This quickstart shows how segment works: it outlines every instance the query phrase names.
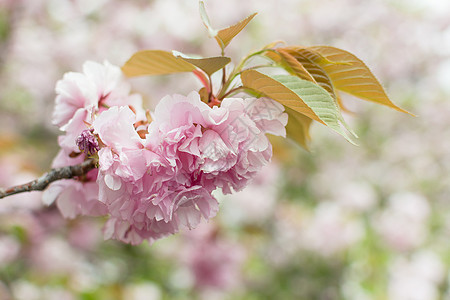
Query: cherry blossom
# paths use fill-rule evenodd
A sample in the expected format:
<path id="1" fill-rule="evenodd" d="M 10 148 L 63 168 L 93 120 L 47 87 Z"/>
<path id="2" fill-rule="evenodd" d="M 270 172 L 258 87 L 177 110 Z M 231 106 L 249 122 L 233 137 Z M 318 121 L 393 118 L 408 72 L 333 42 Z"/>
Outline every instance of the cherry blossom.
<path id="1" fill-rule="evenodd" d="M 191 229 L 196 227 L 202 219 L 209 219 L 215 216 L 218 210 L 218 201 L 210 194 L 217 188 L 222 188 L 224 192 L 230 193 L 231 189 L 240 190 L 253 178 L 259 169 L 270 161 L 271 153 L 271 146 L 265 135 L 267 131 L 265 121 L 272 122 L 270 132 L 284 136 L 287 117 L 280 106 L 274 105 L 270 99 L 261 100 L 265 107 L 260 106 L 256 99 L 245 100 L 240 98 L 224 99 L 221 106 L 212 108 L 201 101 L 198 93 L 193 92 L 186 97 L 181 95 L 168 96 L 162 99 L 156 108 L 144 139 L 137 133 L 138 116 L 127 106 L 115 106 L 101 113 L 93 123 L 94 132 L 103 146 L 98 153 L 99 159 L 99 175 L 97 179 L 99 190 L 99 200 L 107 205 L 110 218 L 105 227 L 105 237 L 117 239 L 134 244 L 140 243 L 144 240 L 153 241 L 184 228 Z M 276 114 L 270 114 L 269 107 L 276 108 Z"/>

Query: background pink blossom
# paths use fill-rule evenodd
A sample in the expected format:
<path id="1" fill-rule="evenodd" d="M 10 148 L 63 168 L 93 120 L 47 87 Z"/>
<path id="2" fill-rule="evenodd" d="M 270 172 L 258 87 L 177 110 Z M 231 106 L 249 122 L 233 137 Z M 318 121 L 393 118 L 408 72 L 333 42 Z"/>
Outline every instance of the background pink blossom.
<path id="1" fill-rule="evenodd" d="M 325 0 L 231 1 L 205 1 L 214 27 L 225 27 L 256 11 L 258 15 L 230 46 L 226 53 L 236 59 L 275 40 L 284 40 L 291 44 L 309 45 L 326 44 L 349 50 L 365 61 L 384 85 L 394 102 L 418 115 L 414 118 L 368 103 L 360 103 L 346 96 L 345 104 L 358 115 L 344 115 L 360 137 L 357 148 L 320 126 L 312 127 L 313 140 L 309 154 L 282 141 L 273 141 L 277 166 L 261 171 L 269 182 L 250 187 L 258 193 L 232 195 L 233 207 L 226 207 L 228 196 L 219 195 L 221 212 L 216 218 L 217 238 L 239 245 L 247 253 L 238 272 L 241 287 L 206 292 L 193 284 L 192 269 L 176 258 L 192 245 L 179 236 L 164 239 L 151 246 L 128 247 L 112 241 L 104 242 L 100 235 L 95 238 L 91 234 L 100 232 L 103 221 L 88 219 L 89 230 L 74 242 L 73 234 L 86 219 L 65 222 L 54 208 L 41 208 L 38 193 L 23 195 L 25 210 L 12 212 L 21 200 L 12 197 L 1 201 L 0 236 L 7 239 L 9 264 L 0 266 L 0 298 L 37 299 L 117 298 L 136 299 L 143 293 L 150 299 L 216 298 L 221 299 L 411 299 L 446 298 L 449 293 L 447 284 L 450 225 L 448 170 L 450 165 L 449 119 L 450 35 L 448 1 L 401 0 L 389 1 Z M 107 61 L 120 66 L 134 51 L 147 48 L 171 50 L 212 56 L 220 54 L 214 40 L 207 40 L 205 30 L 198 17 L 198 1 L 155 0 L 126 2 L 110 0 L 96 1 L 0 1 L 0 128 L 1 186 L 32 178 L 46 171 L 57 151 L 57 129 L 50 122 L 55 97 L 54 86 L 66 71 L 81 72 L 84 60 Z M 165 94 L 185 94 L 200 86 L 196 79 L 180 74 L 172 76 L 133 79 L 132 89 L 149 95 L 143 100 L 152 109 Z M 52 269 L 51 253 L 60 254 L 61 270 Z M 343 227 L 330 240 L 328 233 Z M 412 229 L 402 234 L 399 228 Z M 260 203 L 260 211 L 251 208 Z"/>

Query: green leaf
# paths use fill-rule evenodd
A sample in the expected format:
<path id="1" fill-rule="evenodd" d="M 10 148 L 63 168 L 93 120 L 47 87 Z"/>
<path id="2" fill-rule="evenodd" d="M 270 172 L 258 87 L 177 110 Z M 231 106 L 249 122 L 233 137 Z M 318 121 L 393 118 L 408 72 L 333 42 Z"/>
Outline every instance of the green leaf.
<path id="1" fill-rule="evenodd" d="M 233 38 L 243 30 L 254 17 L 257 13 L 254 13 L 236 24 L 231 26 L 224 29 L 219 30 L 216 36 L 215 37 L 219 45 L 222 49 L 222 50 L 226 48 Z"/>
<path id="2" fill-rule="evenodd" d="M 281 49 L 276 49 L 278 50 L 264 52 L 264 55 L 275 62 L 291 74 L 299 77 L 305 80 L 316 82 L 315 80 L 305 67 L 299 62 L 292 55 L 285 51 Z"/>
<path id="3" fill-rule="evenodd" d="M 286 45 L 286 42 L 282 40 L 277 40 L 279 41 L 275 41 L 268 44 L 261 49 L 271 49 L 273 50 L 277 45 L 281 44 Z"/>
<path id="4" fill-rule="evenodd" d="M 285 52 L 290 55 L 300 64 L 304 67 L 313 78 L 316 83 L 327 91 L 334 99 L 338 98 L 333 84 L 326 71 L 322 68 L 318 62 L 322 62 L 333 63 L 323 58 L 318 54 L 309 50 L 302 48 L 287 48 L 285 49 L 277 49 L 281 52 Z M 305 78 L 300 77 L 304 80 Z"/>
<path id="5" fill-rule="evenodd" d="M 221 56 L 219 57 L 197 58 L 180 57 L 183 59 L 183 60 L 191 64 L 196 66 L 202 70 L 207 74 L 210 76 L 217 71 L 221 69 L 231 62 L 231 59 L 228 57 Z"/>
<path id="6" fill-rule="evenodd" d="M 290 46 L 283 48 L 287 51 L 300 51 L 302 54 L 310 59 L 314 59 L 315 62 L 323 64 L 336 64 L 347 65 L 351 65 L 351 63 L 350 62 L 342 61 L 335 61 L 331 60 L 325 56 L 318 52 L 312 50 L 311 47 L 297 46 Z"/>
<path id="7" fill-rule="evenodd" d="M 241 75 L 241 79 L 245 88 L 253 89 L 255 92 L 263 94 L 296 111 L 305 115 L 310 118 L 319 122 L 325 124 L 316 114 L 296 93 L 280 82 L 275 79 L 254 70 L 244 70 Z"/>
<path id="8" fill-rule="evenodd" d="M 207 14 L 204 2 L 200 0 L 199 7 L 200 15 L 203 23 L 207 29 L 210 37 L 214 37 L 222 50 L 222 55 L 224 52 L 224 50 L 235 36 L 247 26 L 247 25 L 253 18 L 257 13 L 252 14 L 243 20 L 233 25 L 223 29 L 219 30 L 215 30 L 212 26 L 209 18 Z"/>
<path id="9" fill-rule="evenodd" d="M 341 127 L 341 124 L 348 129 L 340 113 L 339 109 L 334 100 L 328 92 L 316 84 L 307 80 L 303 80 L 295 76 L 289 75 L 278 75 L 268 76 L 254 70 L 246 70 L 241 75 L 241 79 L 245 87 L 249 88 L 262 93 L 276 101 L 291 109 L 323 124 L 327 126 L 344 137 L 354 145 L 353 141 Z"/>
<path id="10" fill-rule="evenodd" d="M 411 114 L 410 113 L 394 104 L 389 98 L 380 83 L 366 65 L 358 58 L 354 55 L 344 50 L 338 48 L 327 46 L 315 46 L 306 48 L 315 52 L 333 62 L 346 62 L 344 63 L 333 63 L 321 61 L 317 62 L 326 72 L 331 79 L 334 86 L 337 89 L 362 99 L 384 105 L 405 113 Z"/>
<path id="11" fill-rule="evenodd" d="M 201 18 L 203 23 L 207 29 L 210 36 L 211 37 L 216 37 L 218 33 L 218 31 L 212 28 L 209 18 L 206 11 L 205 6 L 203 1 L 200 1 L 199 4 L 199 9 Z"/>
<path id="12" fill-rule="evenodd" d="M 122 66 L 122 70 L 126 76 L 131 77 L 147 75 L 160 75 L 183 72 L 190 72 L 196 70 L 196 66 L 184 60 L 173 55 L 173 53 L 161 50 L 144 50 L 136 53 Z"/>
<path id="13" fill-rule="evenodd" d="M 309 149 L 309 143 L 311 139 L 309 131 L 310 126 L 312 123 L 312 119 L 289 108 L 285 106 L 285 110 L 288 115 L 288 122 L 286 127 L 287 137 L 293 140 L 299 144 L 308 151 Z"/>

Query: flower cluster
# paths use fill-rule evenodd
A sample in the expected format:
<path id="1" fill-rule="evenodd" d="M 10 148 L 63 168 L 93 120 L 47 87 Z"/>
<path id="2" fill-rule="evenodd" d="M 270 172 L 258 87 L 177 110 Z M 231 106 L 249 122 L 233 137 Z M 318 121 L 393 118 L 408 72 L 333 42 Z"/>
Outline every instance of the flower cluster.
<path id="1" fill-rule="evenodd" d="M 211 194 L 218 187 L 225 193 L 242 190 L 264 165 L 270 161 L 273 149 L 265 133 L 286 136 L 287 115 L 282 105 L 270 99 L 264 98 L 254 99 L 226 98 L 221 101 L 220 106 L 211 106 L 201 101 L 198 92 L 192 92 L 187 96 L 176 95 L 163 97 L 151 117 L 142 107 L 142 101 L 139 95 L 130 94 L 130 87 L 123 78 L 120 69 L 107 63 L 101 64 L 86 62 L 82 73 L 68 73 L 58 82 L 56 104 L 53 122 L 65 133 L 59 140 L 61 150 L 54 161 L 54 167 L 77 164 L 90 157 L 98 157 L 98 167 L 82 178 L 54 182 L 44 195 L 47 205 L 56 200 L 57 204 L 64 216 L 72 218 L 78 215 L 110 215 L 105 227 L 105 237 L 117 239 L 132 244 L 140 244 L 144 239 L 150 242 L 185 228 L 194 229 L 201 220 L 214 217 L 218 210 L 218 202 Z"/>
<path id="2" fill-rule="evenodd" d="M 86 62 L 83 66 L 83 73 L 70 72 L 65 74 L 62 80 L 58 81 L 56 85 L 56 91 L 57 95 L 54 112 L 52 118 L 53 124 L 57 125 L 64 134 L 59 137 L 58 142 L 61 148 L 53 162 L 52 167 L 56 168 L 79 164 L 94 153 L 94 149 L 98 149 L 98 144 L 88 132 L 96 116 L 104 111 L 109 107 L 121 104 L 142 109 L 142 100 L 139 94 L 130 95 L 130 85 L 123 80 L 120 68 L 107 62 L 100 64 L 92 62 Z M 95 216 L 108 214 L 107 208 L 103 203 L 98 201 L 98 187 L 95 181 L 97 177 L 97 168 L 89 172 L 85 177 L 78 180 L 62 180 L 54 183 L 44 192 L 44 202 L 49 205 L 57 199 L 57 204 L 62 214 L 68 218 L 73 218 L 79 215 L 91 215 Z M 145 111 L 139 110 L 139 117 L 145 117 Z"/>

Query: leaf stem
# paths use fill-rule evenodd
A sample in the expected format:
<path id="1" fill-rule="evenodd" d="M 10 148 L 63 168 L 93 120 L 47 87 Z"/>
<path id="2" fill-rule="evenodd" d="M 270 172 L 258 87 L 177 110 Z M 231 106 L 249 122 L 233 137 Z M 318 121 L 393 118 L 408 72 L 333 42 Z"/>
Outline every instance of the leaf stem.
<path id="1" fill-rule="evenodd" d="M 219 93 L 218 96 L 219 99 L 222 99 L 224 94 L 226 94 L 228 89 L 230 85 L 237 76 L 242 72 L 242 68 L 244 67 L 248 60 L 252 58 L 265 52 L 272 51 L 276 51 L 272 49 L 263 49 L 258 51 L 257 51 L 248 55 L 241 60 L 239 64 L 235 67 L 233 71 L 228 78 L 224 84 L 223 82 L 222 88 Z"/>
<path id="2" fill-rule="evenodd" d="M 194 74 L 201 82 L 206 89 L 209 89 L 210 87 L 210 82 L 209 84 L 208 80 L 204 74 L 204 73 L 198 70 L 195 70 L 191 72 L 195 73 Z M 209 93 L 209 90 L 208 91 Z"/>
<path id="3" fill-rule="evenodd" d="M 224 86 L 226 82 L 226 69 L 225 65 L 222 69 L 223 73 L 222 74 L 222 86 Z"/>
<path id="4" fill-rule="evenodd" d="M 245 88 L 243 86 L 239 86 L 239 87 L 234 88 L 225 93 L 223 96 L 220 96 L 222 97 L 218 99 L 221 100 L 225 98 L 231 94 L 237 91 L 241 90 L 245 90 Z"/>
<path id="5" fill-rule="evenodd" d="M 209 84 L 209 98 L 208 96 L 209 103 L 211 100 L 213 95 L 213 91 L 212 84 L 211 75 L 208 74 Z"/>
<path id="6" fill-rule="evenodd" d="M 251 88 L 243 86 L 239 86 L 239 87 L 234 88 L 229 91 L 222 96 L 223 97 L 218 100 L 222 100 L 227 97 L 231 95 L 237 94 L 239 91 L 243 91 L 257 98 L 262 96 L 261 92 L 259 92 Z"/>

